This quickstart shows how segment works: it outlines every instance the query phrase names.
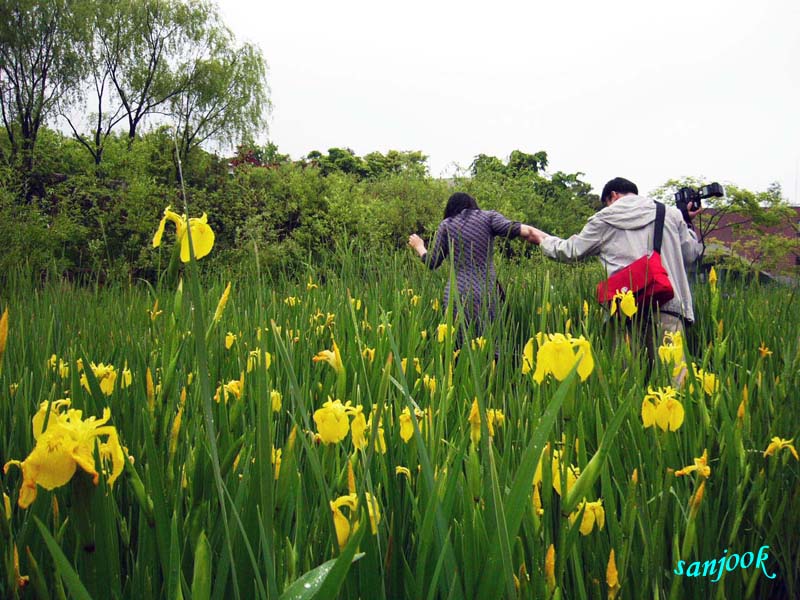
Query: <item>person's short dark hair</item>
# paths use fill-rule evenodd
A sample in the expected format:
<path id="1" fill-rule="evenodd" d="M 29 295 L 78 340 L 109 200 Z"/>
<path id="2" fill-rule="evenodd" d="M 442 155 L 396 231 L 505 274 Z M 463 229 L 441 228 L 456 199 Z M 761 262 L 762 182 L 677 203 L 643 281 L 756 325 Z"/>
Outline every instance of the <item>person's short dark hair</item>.
<path id="1" fill-rule="evenodd" d="M 456 216 L 464 210 L 469 209 L 478 209 L 479 207 L 475 198 L 463 192 L 455 192 L 449 198 L 445 209 L 444 218 L 448 218 Z"/>
<path id="2" fill-rule="evenodd" d="M 632 182 L 624 178 L 618 177 L 607 182 L 604 187 L 600 198 L 602 206 L 605 206 L 610 198 L 611 194 L 614 192 L 625 195 L 626 194 L 638 194 L 638 187 Z"/>

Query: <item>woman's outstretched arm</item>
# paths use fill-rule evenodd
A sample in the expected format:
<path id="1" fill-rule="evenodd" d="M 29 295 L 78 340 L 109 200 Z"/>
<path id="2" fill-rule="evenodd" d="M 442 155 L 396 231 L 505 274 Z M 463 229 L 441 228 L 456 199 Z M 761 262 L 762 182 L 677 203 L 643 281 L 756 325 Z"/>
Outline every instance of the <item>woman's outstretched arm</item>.
<path id="1" fill-rule="evenodd" d="M 436 269 L 446 257 L 448 253 L 448 246 L 446 230 L 442 222 L 437 230 L 434 242 L 432 252 L 428 253 L 423 239 L 416 234 L 410 234 L 408 242 L 409 246 L 411 246 L 430 269 Z"/>

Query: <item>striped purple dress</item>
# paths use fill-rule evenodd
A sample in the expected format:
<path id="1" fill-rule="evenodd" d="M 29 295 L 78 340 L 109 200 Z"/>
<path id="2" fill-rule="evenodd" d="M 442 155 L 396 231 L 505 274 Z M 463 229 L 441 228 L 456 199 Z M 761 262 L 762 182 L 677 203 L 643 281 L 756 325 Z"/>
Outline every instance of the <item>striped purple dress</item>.
<path id="1" fill-rule="evenodd" d="M 466 209 L 455 216 L 445 219 L 439 224 L 432 249 L 421 258 L 430 269 L 434 269 L 447 259 L 451 252 L 456 275 L 458 291 L 465 310 L 465 322 L 476 324 L 478 331 L 482 330 L 481 316 L 484 306 L 491 321 L 495 317 L 498 289 L 493 261 L 494 236 L 512 238 L 519 236 L 521 223 L 511 221 L 498 212 L 475 209 Z M 448 302 L 450 291 L 449 281 L 444 296 L 445 307 Z"/>

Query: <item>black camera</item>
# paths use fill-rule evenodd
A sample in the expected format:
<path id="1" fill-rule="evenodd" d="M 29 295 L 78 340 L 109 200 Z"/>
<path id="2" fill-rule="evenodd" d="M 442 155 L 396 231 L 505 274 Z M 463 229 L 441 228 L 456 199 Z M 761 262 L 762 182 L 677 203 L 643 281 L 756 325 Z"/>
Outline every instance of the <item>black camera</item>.
<path id="1" fill-rule="evenodd" d="M 690 223 L 689 206 L 692 203 L 694 211 L 702 206 L 702 199 L 713 197 L 724 197 L 724 189 L 719 183 L 715 182 L 696 189 L 689 187 L 683 187 L 674 194 L 676 206 L 681 212 L 686 221 Z"/>

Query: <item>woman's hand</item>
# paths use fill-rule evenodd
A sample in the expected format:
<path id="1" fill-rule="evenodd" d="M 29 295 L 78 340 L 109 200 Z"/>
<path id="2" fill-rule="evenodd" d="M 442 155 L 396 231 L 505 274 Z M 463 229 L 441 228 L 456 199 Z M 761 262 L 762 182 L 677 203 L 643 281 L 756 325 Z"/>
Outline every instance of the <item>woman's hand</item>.
<path id="1" fill-rule="evenodd" d="M 521 224 L 520 229 L 520 237 L 524 239 L 530 243 L 540 244 L 544 238 L 546 234 L 532 226 L 524 224 Z"/>
<path id="2" fill-rule="evenodd" d="M 426 253 L 426 249 L 425 244 L 421 237 L 416 234 L 410 234 L 408 241 L 408 245 L 411 247 L 417 252 L 419 256 L 424 256 Z"/>

